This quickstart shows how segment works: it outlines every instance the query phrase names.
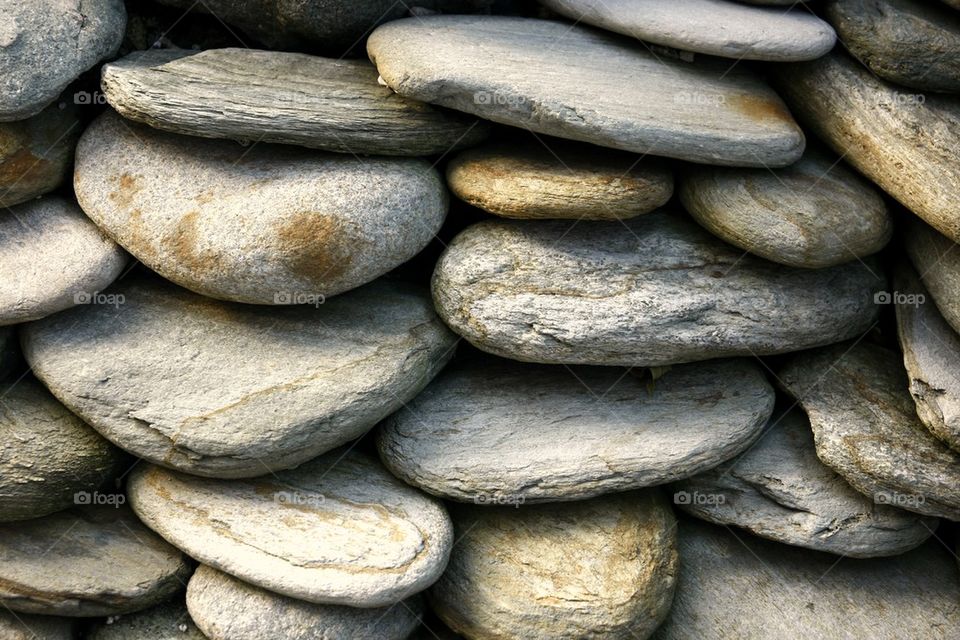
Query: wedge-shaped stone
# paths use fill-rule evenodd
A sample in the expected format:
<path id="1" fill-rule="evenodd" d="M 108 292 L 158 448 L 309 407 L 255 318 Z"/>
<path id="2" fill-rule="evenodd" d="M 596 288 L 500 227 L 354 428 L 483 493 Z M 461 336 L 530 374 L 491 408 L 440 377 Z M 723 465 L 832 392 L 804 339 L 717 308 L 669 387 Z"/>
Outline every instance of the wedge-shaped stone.
<path id="1" fill-rule="evenodd" d="M 208 640 L 206 636 L 198 629 L 191 619 L 182 598 L 175 600 L 132 614 L 125 615 L 116 619 L 111 619 L 92 628 L 85 637 L 89 640 Z"/>
<path id="2" fill-rule="evenodd" d="M 954 241 L 946 237 L 915 217 L 907 219 L 903 242 L 911 261 L 941 314 L 954 331 L 960 332 L 960 249 Z"/>

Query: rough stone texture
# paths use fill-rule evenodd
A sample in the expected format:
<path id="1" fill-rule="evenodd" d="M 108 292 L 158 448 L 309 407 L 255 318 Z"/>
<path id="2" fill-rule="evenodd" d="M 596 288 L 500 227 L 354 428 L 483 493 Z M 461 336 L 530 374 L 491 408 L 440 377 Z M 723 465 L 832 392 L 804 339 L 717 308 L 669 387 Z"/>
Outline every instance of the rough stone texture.
<path id="1" fill-rule="evenodd" d="M 960 332 L 960 249 L 954 241 L 944 236 L 915 217 L 907 218 L 906 230 L 903 236 L 906 251 L 942 316 L 954 330 Z"/>
<path id="2" fill-rule="evenodd" d="M 819 268 L 845 263 L 876 252 L 884 247 L 892 235 L 893 221 L 883 200 L 873 185 L 844 167 L 839 160 L 809 150 L 797 164 L 772 172 L 766 169 L 740 169 L 690 166 L 678 192 L 683 205 L 699 223 L 721 239 L 768 260 L 796 267 Z"/>
<path id="3" fill-rule="evenodd" d="M 897 86 L 878 79 L 854 60 L 841 53 L 833 53 L 816 61 L 786 65 L 777 69 L 778 88 L 798 118 L 848 162 L 892 196 L 943 233 L 956 240 L 960 238 L 960 164 L 955 161 L 960 149 L 960 98 L 944 96 L 912 94 Z"/>
<path id="4" fill-rule="evenodd" d="M 260 307 L 223 303 L 192 294 L 155 278 L 129 276 L 114 291 L 125 298 L 122 305 L 86 305 L 23 327 L 24 353 L 35 372 L 64 404 L 119 446 L 156 463 L 200 475 L 222 477 L 254 476 L 299 464 L 363 434 L 418 393 L 454 354 L 455 337 L 441 324 L 424 292 L 398 283 L 378 282 L 318 306 Z"/>
<path id="5" fill-rule="evenodd" d="M 768 429 L 744 454 L 711 470 L 675 484 L 674 502 L 686 512 L 714 523 L 742 527 L 759 536 L 788 544 L 855 558 L 896 555 L 916 547 L 929 537 L 938 525 L 938 520 L 874 502 L 854 489 L 843 478 L 818 460 L 809 422 L 801 411 L 793 410 L 772 419 Z"/>
<path id="6" fill-rule="evenodd" d="M 891 640 L 906 636 L 919 640 L 948 640 L 954 637 L 960 621 L 958 573 L 950 555 L 939 543 L 933 541 L 911 552 L 890 558 L 860 560 L 846 559 L 768 541 L 695 521 L 684 520 L 680 523 L 679 548 L 682 559 L 675 601 L 667 620 L 653 636 L 654 640 L 763 640 L 797 638 L 828 640 L 865 638 Z"/>
<path id="7" fill-rule="evenodd" d="M 448 186 L 456 196 L 474 206 L 507 218 L 615 219 L 628 218 L 651 211 L 666 203 L 673 193 L 673 176 L 664 166 L 634 155 L 588 145 L 541 138 L 501 143 L 462 152 L 449 162 L 446 173 Z"/>
<path id="8" fill-rule="evenodd" d="M 685 0 L 678 2 L 671 0 L 542 0 L 544 5 L 571 19 L 653 43 L 706 54 L 744 60 L 793 61 L 817 58 L 827 53 L 833 47 L 836 36 L 829 24 L 800 8 L 791 10 L 749 7 L 725 0 Z"/>
<path id="9" fill-rule="evenodd" d="M 46 389 L 29 377 L 0 389 L 0 521 L 22 520 L 40 517 L 73 506 L 76 493 L 81 491 L 92 492 L 124 470 L 122 453 L 57 401 Z"/>
<path id="10" fill-rule="evenodd" d="M 879 76 L 893 82 L 920 90 L 954 92 L 960 91 L 960 16 L 946 7 L 927 0 L 832 0 L 825 4 L 825 15 L 835 28 L 846 49 Z"/>
<path id="11" fill-rule="evenodd" d="M 76 620 L 49 616 L 38 616 L 20 613 L 15 614 L 4 609 L 0 614 L 0 636 L 6 640 L 74 640 Z"/>
<path id="12" fill-rule="evenodd" d="M 394 604 L 430 586 L 445 568 L 453 541 L 453 528 L 442 503 L 396 480 L 376 462 L 359 453 L 336 450 L 291 470 L 254 479 L 226 481 L 200 478 L 145 465 L 138 466 L 131 475 L 128 490 L 132 506 L 146 524 L 201 562 L 276 593 L 311 602 L 362 607 L 379 607 Z"/>
<path id="13" fill-rule="evenodd" d="M 639 366 L 656 366 L 722 357 L 781 353 L 835 342 L 860 335 L 873 325 L 878 312 L 872 294 L 885 283 L 863 264 L 855 263 L 820 270 L 790 269 L 744 254 L 713 237 L 681 215 L 659 212 L 620 222 L 581 222 L 572 227 L 566 222 L 487 221 L 468 228 L 451 242 L 433 274 L 433 294 L 439 313 L 454 330 L 485 351 L 517 360 L 553 363 Z"/>
<path id="14" fill-rule="evenodd" d="M 184 587 L 191 570 L 186 558 L 177 550 L 147 529 L 126 506 L 87 506 L 57 513 L 36 519 L 0 525 L 0 604 L 14 611 L 49 615 L 102 616 L 138 611 L 163 601 Z"/>
<path id="15" fill-rule="evenodd" d="M 66 86 L 82 73 L 100 61 L 116 52 L 123 38 L 126 16 L 123 0 L 36 0 L 29 2 L 2 0 L 0 11 L 4 18 L 0 31 L 0 122 L 22 120 L 34 115 L 56 99 Z"/>
<path id="16" fill-rule="evenodd" d="M 399 96 L 377 82 L 377 71 L 369 62 L 358 60 L 339 60 L 294 53 L 231 48 L 205 51 L 192 56 L 187 52 L 161 50 L 138 51 L 117 62 L 103 66 L 102 85 L 107 100 L 122 116 L 168 131 L 209 138 L 294 144 L 344 153 L 413 156 L 439 154 L 481 141 L 490 128 L 482 122 Z"/>
<path id="17" fill-rule="evenodd" d="M 94 627 L 86 636 L 87 640 L 207 640 L 207 636 L 202 633 L 191 620 L 183 601 L 178 599 L 133 614 L 125 615 L 117 619 L 111 619 Z"/>
<path id="18" fill-rule="evenodd" d="M 182 286 L 211 297 L 255 304 L 295 304 L 298 294 L 330 296 L 357 287 L 409 260 L 428 244 L 443 222 L 449 201 L 440 175 L 423 159 L 360 159 L 349 155 L 325 154 L 293 147 L 261 144 L 245 148 L 232 142 L 190 138 L 123 121 L 120 115 L 107 113 L 87 129 L 78 146 L 74 186 L 82 209 L 110 236 L 150 268 Z"/>
<path id="19" fill-rule="evenodd" d="M 377 440 L 383 462 L 398 477 L 431 493 L 456 500 L 492 503 L 503 499 L 527 502 L 579 499 L 673 481 L 710 468 L 740 453 L 754 441 L 773 409 L 774 393 L 760 368 L 751 361 L 725 360 L 677 366 L 652 383 L 635 373 L 604 367 L 572 369 L 493 360 L 465 364 L 445 373 L 383 425 Z"/>
<path id="20" fill-rule="evenodd" d="M 471 639 L 522 638 L 529 640 L 554 640 L 588 638 L 646 638 L 668 613 L 673 596 L 678 561 L 675 545 L 675 520 L 659 493 L 652 491 L 617 494 L 587 501 L 519 507 L 480 507 L 461 505 L 451 506 L 457 538 L 448 569 L 428 593 L 434 610 L 453 630 Z"/>
<path id="21" fill-rule="evenodd" d="M 419 619 L 422 612 L 422 598 L 416 596 L 410 600 L 387 607 L 364 609 L 332 605 L 315 604 L 279 595 L 248 584 L 210 567 L 201 565 L 190 580 L 187 592 L 187 604 L 192 616 L 206 636 L 212 640 L 274 640 L 281 638 L 288 640 L 347 640 L 364 639 L 387 640 L 405 640 L 419 624 Z"/>
<path id="22" fill-rule="evenodd" d="M 432 16 L 391 22 L 376 29 L 366 47 L 386 84 L 402 95 L 471 113 L 494 121 L 542 133 L 637 152 L 715 164 L 741 166 L 785 166 L 797 160 L 804 150 L 804 136 L 777 95 L 746 70 L 719 63 L 690 64 L 655 56 L 644 48 L 609 34 L 555 21 L 502 17 Z"/>
<path id="23" fill-rule="evenodd" d="M 96 294 L 110 285 L 122 272 L 128 260 L 127 254 L 115 243 L 103 234 L 75 203 L 57 196 L 50 196 L 19 205 L 7 211 L 0 212 L 0 324 L 14 324 L 40 318 L 73 306 L 91 301 Z"/>
<path id="24" fill-rule="evenodd" d="M 52 105 L 33 117 L 25 120 L 0 124 L 0 207 L 9 207 L 26 201 L 55 189 L 69 177 L 75 145 L 83 129 L 74 109 L 63 102 Z"/>
<path id="25" fill-rule="evenodd" d="M 778 380 L 807 412 L 813 429 L 818 458 L 842 476 L 854 487 L 877 503 L 885 503 L 922 514 L 960 520 L 960 455 L 930 433 L 917 416 L 898 353 L 873 344 L 860 342 L 855 344 L 846 343 L 793 356 L 779 371 Z"/>

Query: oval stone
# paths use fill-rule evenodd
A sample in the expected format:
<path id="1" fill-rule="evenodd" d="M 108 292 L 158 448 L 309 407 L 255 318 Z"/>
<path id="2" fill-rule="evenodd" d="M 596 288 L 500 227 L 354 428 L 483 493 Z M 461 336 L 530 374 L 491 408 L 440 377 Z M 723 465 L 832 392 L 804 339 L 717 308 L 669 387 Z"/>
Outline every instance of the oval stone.
<path id="1" fill-rule="evenodd" d="M 954 241 L 944 236 L 912 215 L 906 221 L 906 231 L 903 235 L 903 242 L 905 249 L 937 308 L 954 331 L 960 332 L 960 251 Z"/>
<path id="2" fill-rule="evenodd" d="M 138 612 L 110 619 L 93 627 L 85 637 L 89 640 L 208 640 L 206 636 L 198 629 L 191 619 L 181 598 Z"/>
<path id="3" fill-rule="evenodd" d="M 147 266 L 180 285 L 210 297 L 256 304 L 292 304 L 304 296 L 331 296 L 364 284 L 410 259 L 428 244 L 444 221 L 448 200 L 441 178 L 427 161 L 418 159 L 357 158 L 290 147 L 259 144 L 245 148 L 233 142 L 190 138 L 123 121 L 117 114 L 109 111 L 86 130 L 77 148 L 77 165 L 74 184 L 80 206 L 103 230 Z"/>

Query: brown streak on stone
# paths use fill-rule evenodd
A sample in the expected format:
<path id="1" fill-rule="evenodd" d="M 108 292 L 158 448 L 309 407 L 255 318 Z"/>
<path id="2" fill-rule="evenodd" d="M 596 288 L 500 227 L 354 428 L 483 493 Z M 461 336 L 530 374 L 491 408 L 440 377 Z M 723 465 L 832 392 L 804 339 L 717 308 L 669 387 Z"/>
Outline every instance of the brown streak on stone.
<path id="1" fill-rule="evenodd" d="M 357 241 L 356 234 L 349 234 L 340 219 L 333 215 L 312 211 L 305 211 L 297 213 L 278 225 L 276 230 L 279 246 L 281 260 L 292 274 L 307 279 L 320 285 L 339 278 L 350 268 L 352 261 L 352 254 L 348 247 Z"/>
<path id="2" fill-rule="evenodd" d="M 738 111 L 756 121 L 762 122 L 773 119 L 793 123 L 792 117 L 784 104 L 778 100 L 762 96 L 744 95 L 735 95 L 729 101 L 730 105 Z"/>

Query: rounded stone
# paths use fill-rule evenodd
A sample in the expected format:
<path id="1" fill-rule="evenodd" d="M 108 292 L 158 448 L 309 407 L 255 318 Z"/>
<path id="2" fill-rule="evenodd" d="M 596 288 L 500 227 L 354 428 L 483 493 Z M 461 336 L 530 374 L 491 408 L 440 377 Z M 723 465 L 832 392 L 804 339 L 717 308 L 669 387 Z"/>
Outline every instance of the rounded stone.
<path id="1" fill-rule="evenodd" d="M 937 308 L 954 331 L 960 332 L 960 251 L 954 241 L 938 232 L 917 218 L 912 216 L 906 219 L 906 230 L 903 234 L 903 244 L 910 259 Z"/>
<path id="2" fill-rule="evenodd" d="M 198 629 L 191 619 L 181 598 L 139 612 L 110 618 L 92 628 L 86 636 L 87 640 L 208 640 L 206 636 Z"/>

